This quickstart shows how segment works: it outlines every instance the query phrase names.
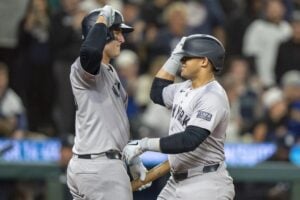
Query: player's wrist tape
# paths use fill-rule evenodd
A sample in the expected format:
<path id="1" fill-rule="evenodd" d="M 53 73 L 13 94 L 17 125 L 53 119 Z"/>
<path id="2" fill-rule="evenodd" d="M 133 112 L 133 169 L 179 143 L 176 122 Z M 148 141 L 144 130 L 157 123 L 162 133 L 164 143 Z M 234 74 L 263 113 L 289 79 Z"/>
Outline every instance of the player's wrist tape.
<path id="1" fill-rule="evenodd" d="M 161 152 L 160 147 L 160 138 L 143 138 L 141 141 L 140 145 L 144 152 L 145 151 L 150 151 Z"/>
<path id="2" fill-rule="evenodd" d="M 178 70 L 181 66 L 181 64 L 180 59 L 175 56 L 172 55 L 164 64 L 162 67 L 162 69 L 163 69 L 167 72 L 175 76 Z"/>

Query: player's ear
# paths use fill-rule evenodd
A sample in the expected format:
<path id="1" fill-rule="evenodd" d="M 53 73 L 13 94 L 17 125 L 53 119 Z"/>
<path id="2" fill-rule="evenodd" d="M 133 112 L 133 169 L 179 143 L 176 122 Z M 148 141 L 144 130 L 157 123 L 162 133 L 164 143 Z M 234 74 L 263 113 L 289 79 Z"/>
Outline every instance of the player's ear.
<path id="1" fill-rule="evenodd" d="M 205 67 L 205 69 L 208 65 L 209 67 L 209 59 L 206 57 L 202 57 L 198 59 L 198 65 L 201 67 Z"/>
<path id="2" fill-rule="evenodd" d="M 202 63 L 204 66 L 208 66 L 210 63 L 209 64 L 209 59 L 207 57 L 203 57 L 202 59 Z"/>

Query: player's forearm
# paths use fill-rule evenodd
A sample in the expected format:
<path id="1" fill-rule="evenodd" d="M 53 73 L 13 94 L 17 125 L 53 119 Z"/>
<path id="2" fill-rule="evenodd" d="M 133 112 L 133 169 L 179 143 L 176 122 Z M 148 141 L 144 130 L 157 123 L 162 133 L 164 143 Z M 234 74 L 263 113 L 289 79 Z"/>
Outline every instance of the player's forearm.
<path id="1" fill-rule="evenodd" d="M 146 138 L 142 140 L 141 147 L 142 147 L 144 151 L 155 151 L 164 153 L 169 154 L 175 154 L 187 152 L 195 150 L 209 135 L 211 133 L 207 130 L 199 127 L 192 126 L 188 126 L 186 130 L 182 132 L 165 137 L 161 138 Z"/>
<path id="2" fill-rule="evenodd" d="M 102 23 L 96 23 L 93 27 L 89 32 L 86 38 L 81 47 L 80 52 L 80 58 L 81 64 L 85 71 L 86 71 L 92 74 L 97 74 L 99 69 L 99 66 L 101 62 L 102 58 L 102 53 L 106 43 L 107 29 L 106 25 Z"/>
<path id="3" fill-rule="evenodd" d="M 167 80 L 174 81 L 175 79 L 175 75 L 171 74 L 170 73 L 166 71 L 162 68 L 163 69 L 160 69 L 157 73 L 155 77 L 158 78 Z"/>

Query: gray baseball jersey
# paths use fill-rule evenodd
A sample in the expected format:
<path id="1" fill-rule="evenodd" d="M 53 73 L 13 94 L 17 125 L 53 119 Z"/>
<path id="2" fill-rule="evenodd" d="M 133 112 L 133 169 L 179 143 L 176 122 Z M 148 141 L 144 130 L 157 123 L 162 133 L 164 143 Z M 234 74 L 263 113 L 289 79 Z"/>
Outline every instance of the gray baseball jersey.
<path id="1" fill-rule="evenodd" d="M 96 75 L 92 75 L 84 71 L 80 63 L 79 57 L 72 66 L 70 77 L 74 96 L 77 105 L 75 130 L 76 128 L 75 144 L 72 151 L 77 154 L 95 154 L 107 151 L 107 150 L 114 149 L 121 151 L 127 143 L 130 137 L 129 130 L 129 124 L 126 112 L 127 102 L 127 93 L 121 84 L 118 76 L 115 70 L 110 66 L 102 65 L 98 74 Z"/>
<path id="2" fill-rule="evenodd" d="M 121 151 L 127 143 L 129 139 L 129 124 L 126 112 L 127 100 L 127 95 L 121 84 L 117 74 L 111 66 L 102 64 L 97 75 L 92 75 L 83 70 L 79 57 L 74 63 L 71 68 L 70 78 L 73 92 L 77 106 L 76 117 L 76 130 L 75 143 L 73 148 L 73 152 L 80 155 L 89 154 L 97 154 L 105 152 L 112 149 Z M 121 195 L 123 200 L 132 200 L 133 197 L 131 189 L 129 176 L 127 174 L 125 163 L 119 159 L 110 159 L 103 154 L 103 156 L 96 157 L 92 159 L 83 159 L 73 156 L 68 165 L 67 178 L 67 182 L 74 199 L 101 199 L 105 200 L 118 199 Z"/>
<path id="3" fill-rule="evenodd" d="M 213 81 L 200 88 L 192 89 L 191 82 L 189 80 L 182 83 L 174 84 L 167 87 L 163 91 L 163 99 L 167 107 L 172 108 L 172 112 L 169 133 L 170 135 L 176 133 L 184 131 L 186 127 L 190 125 L 200 127 L 209 130 L 211 133 L 209 137 L 194 151 L 180 154 L 170 155 L 169 159 L 171 166 L 174 171 L 180 171 L 202 165 L 208 165 L 214 163 L 218 163 L 225 160 L 224 151 L 225 132 L 228 124 L 230 110 L 227 96 L 224 90 L 217 81 Z"/>
<path id="4" fill-rule="evenodd" d="M 231 200 L 234 198 L 234 190 L 233 181 L 226 169 L 224 150 L 225 133 L 228 123 L 230 110 L 227 96 L 221 85 L 216 81 L 212 81 L 201 87 L 193 89 L 190 80 L 184 82 L 170 85 L 163 90 L 163 99 L 166 106 L 172 110 L 169 132 L 170 135 L 184 131 L 187 126 L 197 126 L 208 130 L 212 133 L 193 151 L 184 153 L 169 155 L 169 160 L 173 173 L 184 172 L 188 174 L 186 178 L 178 182 L 171 176 L 166 185 L 159 195 L 157 200 L 174 200 L 172 199 L 182 200 L 186 199 L 193 200 L 205 199 L 216 200 L 224 199 Z M 210 173 L 204 172 L 204 166 L 220 164 L 216 171 Z"/>

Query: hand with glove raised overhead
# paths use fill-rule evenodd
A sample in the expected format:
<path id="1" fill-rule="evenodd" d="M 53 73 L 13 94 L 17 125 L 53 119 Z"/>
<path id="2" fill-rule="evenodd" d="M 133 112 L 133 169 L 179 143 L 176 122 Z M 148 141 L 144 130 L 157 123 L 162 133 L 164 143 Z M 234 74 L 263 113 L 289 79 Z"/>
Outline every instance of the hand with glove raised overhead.
<path id="1" fill-rule="evenodd" d="M 103 16 L 106 20 L 107 27 L 110 27 L 113 23 L 115 19 L 115 12 L 113 8 L 111 6 L 107 5 L 102 8 L 100 10 L 99 16 Z"/>
<path id="2" fill-rule="evenodd" d="M 181 62 L 180 61 L 183 56 L 182 51 L 182 47 L 186 39 L 186 37 L 182 37 L 181 39 L 176 46 L 172 52 L 170 57 L 169 58 L 162 67 L 162 69 L 163 69 L 169 73 L 175 76 L 176 74 L 176 73 L 181 66 Z"/>

